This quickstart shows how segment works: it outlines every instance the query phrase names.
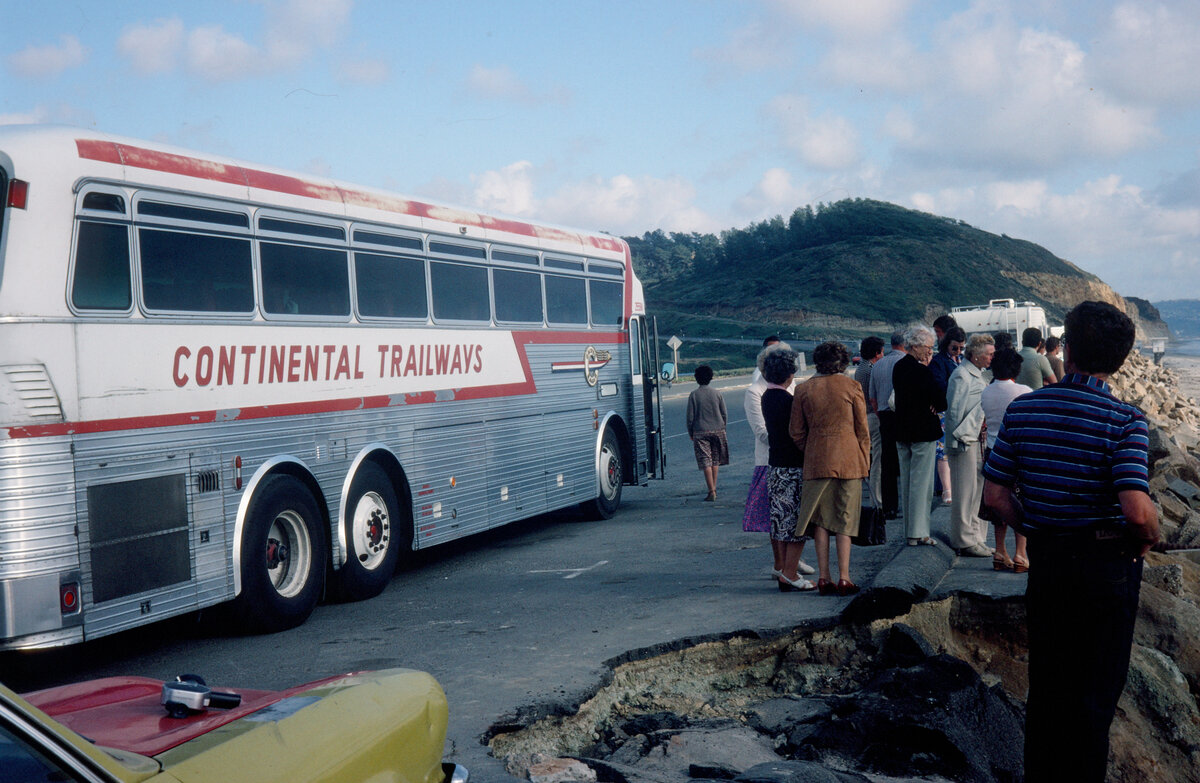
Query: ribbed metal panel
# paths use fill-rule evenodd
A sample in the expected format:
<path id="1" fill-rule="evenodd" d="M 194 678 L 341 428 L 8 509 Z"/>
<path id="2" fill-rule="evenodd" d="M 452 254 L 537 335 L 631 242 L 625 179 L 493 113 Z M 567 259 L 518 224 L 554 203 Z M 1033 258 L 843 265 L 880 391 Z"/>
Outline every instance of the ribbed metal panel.
<path id="1" fill-rule="evenodd" d="M 72 570 L 78 568 L 79 553 L 75 530 L 74 478 L 70 438 L 41 438 L 35 441 L 19 440 L 0 441 L 0 554 L 0 580 Z"/>

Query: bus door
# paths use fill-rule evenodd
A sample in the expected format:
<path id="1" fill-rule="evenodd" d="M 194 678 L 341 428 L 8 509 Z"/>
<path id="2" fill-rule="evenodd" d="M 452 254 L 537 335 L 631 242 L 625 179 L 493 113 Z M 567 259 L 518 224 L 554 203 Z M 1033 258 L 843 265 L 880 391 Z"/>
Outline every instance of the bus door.
<path id="1" fill-rule="evenodd" d="M 647 478 L 665 479 L 665 455 L 663 439 L 660 391 L 659 358 L 656 319 L 636 316 L 630 319 L 630 353 L 635 416 L 642 419 L 635 424 L 645 432 L 645 447 L 637 460 L 637 474 L 639 480 Z"/>

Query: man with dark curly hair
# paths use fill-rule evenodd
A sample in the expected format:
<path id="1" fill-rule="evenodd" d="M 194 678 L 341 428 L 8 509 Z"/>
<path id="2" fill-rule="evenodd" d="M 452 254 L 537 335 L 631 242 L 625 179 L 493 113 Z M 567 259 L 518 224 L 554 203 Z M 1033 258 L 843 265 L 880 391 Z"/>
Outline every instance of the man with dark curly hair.
<path id="1" fill-rule="evenodd" d="M 1018 526 L 1028 538 L 1030 566 L 1026 598 L 1029 645 L 1029 690 L 1026 713 L 1025 772 L 1028 783 L 1075 781 L 1100 783 L 1106 779 L 1109 729 L 1127 676 L 1143 566 L 1143 556 L 1159 539 L 1158 515 L 1148 490 L 1148 426 L 1140 410 L 1113 397 L 1106 380 L 1122 366 L 1135 341 L 1134 325 L 1125 314 L 1107 303 L 1085 301 L 1065 316 L 1064 354 L 1066 375 L 1061 382 L 1021 396 L 1010 404 L 985 467 L 985 502 L 1007 524 Z"/>

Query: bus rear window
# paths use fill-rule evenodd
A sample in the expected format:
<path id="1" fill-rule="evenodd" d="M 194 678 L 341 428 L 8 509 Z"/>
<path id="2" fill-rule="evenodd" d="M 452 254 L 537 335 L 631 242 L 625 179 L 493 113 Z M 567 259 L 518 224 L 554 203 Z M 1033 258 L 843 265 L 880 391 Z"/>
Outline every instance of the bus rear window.
<path id="1" fill-rule="evenodd" d="M 203 312 L 248 313 L 253 311 L 254 299 L 250 240 L 143 228 L 138 230 L 142 293 L 145 306 L 152 310 Z"/>
<path id="2" fill-rule="evenodd" d="M 475 321 L 490 321 L 490 311 L 488 273 L 486 268 L 459 264 L 430 262 L 434 318 L 440 320 Z"/>
<path id="3" fill-rule="evenodd" d="M 270 314 L 289 315 L 348 316 L 350 312 L 347 256 L 345 252 L 312 247 L 261 242 L 260 255 L 264 310 Z"/>
<path id="4" fill-rule="evenodd" d="M 356 287 L 359 312 L 364 317 L 424 318 L 428 316 L 425 269 L 424 261 L 420 259 L 361 252 L 355 252 L 354 257 Z"/>
<path id="5" fill-rule="evenodd" d="M 588 319 L 585 279 L 553 275 L 545 275 L 547 322 L 554 324 L 570 324 L 587 325 Z"/>
<path id="6" fill-rule="evenodd" d="M 132 302 L 128 227 L 120 224 L 81 221 L 78 226 L 75 266 L 71 294 L 72 305 L 77 309 L 123 311 L 130 309 Z"/>

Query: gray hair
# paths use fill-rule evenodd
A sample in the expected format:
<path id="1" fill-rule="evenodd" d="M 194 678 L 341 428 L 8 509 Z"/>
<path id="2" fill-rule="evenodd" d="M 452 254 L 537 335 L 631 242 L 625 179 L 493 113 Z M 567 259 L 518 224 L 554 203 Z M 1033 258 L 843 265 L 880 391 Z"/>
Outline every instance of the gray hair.
<path id="1" fill-rule="evenodd" d="M 995 344 L 994 338 L 989 334 L 972 334 L 969 339 L 965 348 L 965 355 L 967 359 L 971 359 L 978 355 L 983 354 L 986 346 Z"/>
<path id="2" fill-rule="evenodd" d="M 764 368 L 764 362 L 766 358 L 771 352 L 779 350 L 791 350 L 791 346 L 784 342 L 776 342 L 763 348 L 758 354 L 756 360 L 756 367 L 761 373 Z"/>
<path id="3" fill-rule="evenodd" d="M 906 350 L 915 347 L 931 347 L 935 345 L 936 341 L 936 336 L 933 330 L 922 324 L 915 324 L 908 327 L 904 333 L 904 342 Z"/>

